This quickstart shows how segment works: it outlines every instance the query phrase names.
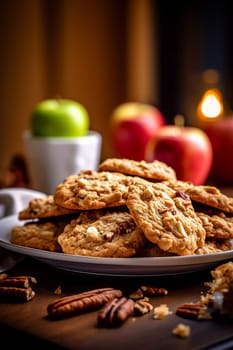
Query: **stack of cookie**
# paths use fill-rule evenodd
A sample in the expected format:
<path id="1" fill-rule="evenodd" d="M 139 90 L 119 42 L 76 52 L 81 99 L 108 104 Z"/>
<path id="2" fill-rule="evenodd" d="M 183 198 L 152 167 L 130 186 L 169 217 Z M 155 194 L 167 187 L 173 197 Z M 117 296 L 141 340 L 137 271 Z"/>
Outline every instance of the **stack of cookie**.
<path id="1" fill-rule="evenodd" d="M 156 160 L 152 162 L 138 161 L 114 158 L 109 158 L 101 163 L 97 171 L 89 170 L 82 171 L 78 174 L 71 175 L 58 185 L 54 193 L 44 198 L 34 198 L 27 207 L 18 214 L 19 220 L 24 220 L 23 225 L 13 227 L 11 237 L 12 243 L 29 247 L 70 254 L 99 257 L 147 257 L 160 256 L 205 254 L 232 249 L 231 239 L 233 238 L 233 198 L 224 195 L 218 188 L 211 186 L 196 186 L 190 183 L 177 180 L 174 170 L 162 162 Z"/>

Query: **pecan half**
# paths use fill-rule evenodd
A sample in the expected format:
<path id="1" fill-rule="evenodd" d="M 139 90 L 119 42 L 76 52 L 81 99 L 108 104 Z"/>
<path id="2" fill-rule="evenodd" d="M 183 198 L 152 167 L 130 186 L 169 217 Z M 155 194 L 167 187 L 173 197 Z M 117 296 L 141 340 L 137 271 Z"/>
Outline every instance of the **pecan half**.
<path id="1" fill-rule="evenodd" d="M 28 301 L 34 298 L 35 294 L 31 287 L 27 288 L 12 287 L 6 286 L 0 286 L 0 300 L 2 299 L 12 301 Z"/>
<path id="2" fill-rule="evenodd" d="M 32 284 L 36 284 L 37 282 L 37 281 L 34 277 L 30 276 L 14 276 L 12 277 L 7 277 L 1 280 L 0 281 L 0 286 L 8 286 L 25 288 L 29 288 L 31 285 Z"/>
<path id="3" fill-rule="evenodd" d="M 129 297 L 130 298 L 134 300 L 142 299 L 146 296 L 164 296 L 168 294 L 168 290 L 164 288 L 155 286 L 151 286 L 143 285 L 142 286 L 130 294 Z"/>
<path id="4" fill-rule="evenodd" d="M 145 285 L 141 286 L 141 290 L 143 291 L 144 295 L 149 296 L 164 296 L 168 294 L 168 293 L 167 289 L 161 287 L 151 286 L 143 286 Z"/>
<path id="5" fill-rule="evenodd" d="M 6 274 L 0 278 L 0 300 L 2 299 L 12 301 L 28 301 L 34 298 L 35 294 L 31 287 L 31 284 L 36 284 L 37 282 L 36 278 L 35 278 L 31 276 L 16 276 L 10 277 Z"/>
<path id="6" fill-rule="evenodd" d="M 129 295 L 129 298 L 135 300 L 141 299 L 145 296 L 144 295 L 143 291 L 139 288 L 133 292 Z"/>
<path id="7" fill-rule="evenodd" d="M 210 316 L 207 311 L 207 307 L 204 305 L 200 303 L 185 303 L 177 307 L 176 312 L 176 314 L 182 317 L 196 320 L 205 319 L 209 319 L 210 317 Z"/>
<path id="8" fill-rule="evenodd" d="M 134 315 L 137 316 L 141 316 L 147 313 L 148 313 L 153 310 L 153 305 L 146 301 L 142 300 L 137 300 L 136 302 L 135 300 L 134 307 Z"/>
<path id="9" fill-rule="evenodd" d="M 122 298 L 115 298 L 111 301 L 104 305 L 104 306 L 99 312 L 97 317 L 98 325 L 107 327 L 111 327 L 120 326 L 129 316 L 133 314 L 134 308 L 134 301 L 125 297 L 120 297 Z"/>
<path id="10" fill-rule="evenodd" d="M 117 289 L 109 288 L 99 288 L 101 289 L 96 289 L 77 294 L 72 295 L 63 297 L 55 300 L 47 306 L 47 311 L 48 315 L 51 319 L 55 319 L 68 317 L 76 315 L 87 311 L 96 309 L 102 307 L 103 305 L 116 297 L 122 297 L 122 291 Z"/>
<path id="11" fill-rule="evenodd" d="M 0 273 L 0 281 L 2 281 L 2 280 L 7 278 L 8 276 L 8 274 L 6 273 Z"/>

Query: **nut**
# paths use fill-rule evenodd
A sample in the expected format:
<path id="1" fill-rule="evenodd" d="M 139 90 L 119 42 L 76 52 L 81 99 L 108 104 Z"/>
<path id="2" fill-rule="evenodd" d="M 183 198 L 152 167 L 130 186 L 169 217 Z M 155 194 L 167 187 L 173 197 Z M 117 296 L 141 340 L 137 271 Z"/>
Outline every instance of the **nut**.
<path id="1" fill-rule="evenodd" d="M 176 312 L 176 314 L 182 317 L 192 319 L 198 320 L 199 319 L 209 319 L 210 317 L 210 316 L 207 312 L 207 306 L 204 305 L 200 303 L 186 303 L 177 307 Z"/>
<path id="2" fill-rule="evenodd" d="M 137 316 L 141 316 L 147 313 L 148 313 L 153 310 L 153 305 L 146 301 L 142 300 L 139 300 L 134 303 L 134 315 Z"/>
<path id="3" fill-rule="evenodd" d="M 38 282 L 37 281 L 34 277 L 30 276 L 18 276 L 10 277 L 6 274 L 1 274 L 0 283 L 0 299 L 5 299 L 11 301 L 28 301 L 35 297 L 35 292 L 31 289 L 31 284 L 35 284 Z"/>
<path id="4" fill-rule="evenodd" d="M 15 276 L 11 277 L 7 277 L 3 279 L 0 279 L 0 286 L 10 286 L 17 287 L 28 288 L 32 285 L 30 284 L 36 284 L 37 282 L 35 278 L 31 276 Z"/>
<path id="5" fill-rule="evenodd" d="M 142 285 L 142 286 L 130 294 L 129 297 L 130 298 L 134 300 L 142 299 L 146 296 L 164 296 L 168 294 L 168 293 L 167 289 L 159 287 L 154 286 L 150 286 Z"/>
<path id="6" fill-rule="evenodd" d="M 6 273 L 0 273 L 0 281 L 2 281 L 2 280 L 7 278 L 8 276 L 8 274 Z"/>
<path id="7" fill-rule="evenodd" d="M 55 319 L 68 317 L 76 315 L 86 311 L 91 310 L 97 309 L 103 306 L 104 304 L 117 297 L 122 297 L 122 291 L 117 289 L 109 288 L 99 288 L 101 289 L 96 289 L 81 293 L 63 297 L 55 300 L 47 306 L 48 315 L 51 319 Z"/>
<path id="8" fill-rule="evenodd" d="M 159 287 L 153 286 L 141 286 L 141 288 L 144 293 L 144 295 L 149 296 L 164 296 L 168 294 L 168 293 L 167 289 Z"/>
<path id="9" fill-rule="evenodd" d="M 128 296 L 130 297 L 128 298 L 135 300 L 142 299 L 144 296 L 143 291 L 139 288 Z"/>
<path id="10" fill-rule="evenodd" d="M 122 298 L 115 298 L 111 301 L 104 305 L 104 306 L 99 312 L 97 317 L 98 323 L 101 326 L 109 327 L 120 326 L 129 316 L 133 314 L 134 310 L 134 301 L 125 297 L 120 297 Z"/>
<path id="11" fill-rule="evenodd" d="M 30 287 L 28 288 L 10 287 L 6 286 L 7 287 L 1 286 L 0 287 L 0 300 L 3 299 L 9 300 L 12 301 L 28 301 L 34 298 L 35 294 L 35 292 Z"/>

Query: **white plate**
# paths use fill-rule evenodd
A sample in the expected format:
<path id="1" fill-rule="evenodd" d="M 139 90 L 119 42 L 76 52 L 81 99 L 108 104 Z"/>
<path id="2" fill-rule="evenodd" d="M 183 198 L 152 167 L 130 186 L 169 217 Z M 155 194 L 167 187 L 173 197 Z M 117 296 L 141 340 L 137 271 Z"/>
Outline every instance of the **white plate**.
<path id="1" fill-rule="evenodd" d="M 113 258 L 104 258 L 86 257 L 61 253 L 50 252 L 32 248 L 25 247 L 13 244 L 10 241 L 11 230 L 14 225 L 21 225 L 25 222 L 17 220 L 17 215 L 11 215 L 0 220 L 0 246 L 10 251 L 28 256 L 41 261 L 54 267 L 63 270 L 78 273 L 119 276 L 157 276 L 187 273 L 208 269 L 222 262 L 233 258 L 233 249 L 225 252 L 211 254 L 190 256 L 155 257 Z"/>

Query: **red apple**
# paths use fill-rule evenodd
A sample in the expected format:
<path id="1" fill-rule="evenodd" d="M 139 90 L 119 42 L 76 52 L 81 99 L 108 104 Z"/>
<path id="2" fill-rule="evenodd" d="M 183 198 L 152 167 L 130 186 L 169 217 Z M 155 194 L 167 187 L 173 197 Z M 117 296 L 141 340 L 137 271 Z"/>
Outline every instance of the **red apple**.
<path id="1" fill-rule="evenodd" d="M 213 164 L 210 175 L 210 178 L 218 184 L 225 185 L 233 185 L 233 164 L 232 160 L 233 154 L 233 116 L 229 116 L 217 121 L 210 124 L 206 126 L 205 130 L 211 142 L 213 150 Z"/>
<path id="2" fill-rule="evenodd" d="M 135 102 L 128 102 L 120 105 L 114 109 L 110 117 L 110 134 L 112 146 L 116 157 L 137 160 L 141 160 L 145 159 L 145 155 L 146 147 L 149 141 L 154 138 L 159 128 L 163 125 L 165 125 L 165 119 L 161 112 L 155 107 L 151 105 Z"/>
<path id="3" fill-rule="evenodd" d="M 212 157 L 213 157 L 211 144 L 205 132 L 198 128 L 194 127 L 177 126 L 173 125 L 168 125 L 160 128 L 154 140 L 148 144 L 146 161 L 151 161 L 156 159 L 164 162 L 175 170 L 178 180 L 189 181 L 196 185 L 204 184 L 208 177 L 212 163 Z"/>

